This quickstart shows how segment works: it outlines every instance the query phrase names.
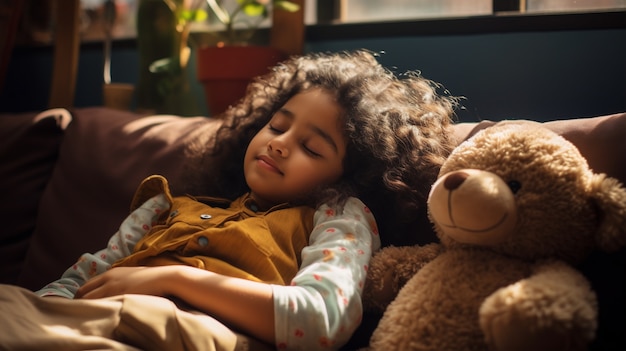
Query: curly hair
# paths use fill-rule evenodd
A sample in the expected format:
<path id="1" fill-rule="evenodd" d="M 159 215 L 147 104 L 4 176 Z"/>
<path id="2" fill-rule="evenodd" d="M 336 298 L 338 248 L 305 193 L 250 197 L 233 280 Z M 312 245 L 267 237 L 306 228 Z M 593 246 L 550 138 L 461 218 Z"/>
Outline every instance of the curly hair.
<path id="1" fill-rule="evenodd" d="M 410 72 L 399 77 L 382 66 L 372 52 L 362 50 L 352 52 L 316 53 L 291 58 L 273 68 L 270 73 L 256 78 L 249 84 L 245 97 L 221 115 L 223 122 L 218 131 L 190 149 L 188 168 L 190 176 L 195 177 L 188 184 L 197 191 L 227 198 L 236 198 L 249 190 L 244 179 L 243 160 L 248 143 L 260 129 L 268 123 L 274 113 L 296 94 L 313 87 L 321 88 L 332 94 L 343 111 L 344 132 L 348 142 L 343 175 L 340 180 L 329 188 L 314 192 L 316 197 L 308 200 L 314 205 L 324 202 L 342 202 L 349 196 L 358 197 L 372 209 L 382 230 L 384 222 L 408 220 L 414 211 L 423 207 L 429 190 L 443 161 L 453 147 L 446 129 L 452 122 L 456 99 L 436 93 L 439 86 L 415 73 Z"/>

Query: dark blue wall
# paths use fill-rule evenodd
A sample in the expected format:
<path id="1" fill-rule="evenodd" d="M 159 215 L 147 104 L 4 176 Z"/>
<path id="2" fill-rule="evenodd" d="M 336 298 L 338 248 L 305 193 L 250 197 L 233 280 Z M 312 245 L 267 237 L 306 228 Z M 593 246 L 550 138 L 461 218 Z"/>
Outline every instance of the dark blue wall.
<path id="1" fill-rule="evenodd" d="M 460 113 L 464 119 L 474 120 L 481 119 L 524 118 L 543 120 L 607 114 L 626 111 L 626 30 L 606 30 L 543 32 L 439 36 L 422 36 L 351 41 L 347 40 L 321 42 L 307 46 L 313 51 L 353 49 L 362 47 L 377 51 L 384 51 L 380 62 L 397 71 L 419 70 L 425 77 L 441 83 L 454 95 L 466 96 L 466 111 Z"/>
<path id="2" fill-rule="evenodd" d="M 52 47 L 16 47 L 10 62 L 5 83 L 0 96 L 0 112 L 13 112 L 39 110 L 47 108 L 48 98 L 52 74 Z M 103 63 L 103 51 L 100 45 L 88 44 L 81 47 L 76 85 L 75 106 L 80 107 L 102 105 Z M 138 58 L 136 49 L 128 44 L 123 47 L 114 47 L 112 54 L 111 77 L 114 82 L 136 83 L 138 76 Z"/>
<path id="3" fill-rule="evenodd" d="M 626 111 L 626 29 L 614 29 L 497 33 L 493 34 L 443 35 L 422 35 L 395 37 L 379 37 L 368 39 L 315 40 L 306 43 L 306 51 L 335 51 L 362 48 L 385 52 L 380 59 L 384 65 L 400 73 L 409 70 L 420 70 L 425 77 L 443 84 L 453 95 L 465 96 L 464 111 L 459 112 L 460 119 L 468 121 L 484 119 L 523 118 L 545 120 L 600 115 Z M 11 112 L 46 109 L 52 57 L 50 48 L 16 48 L 0 99 L 0 112 Z M 102 49 L 100 45 L 89 44 L 81 47 L 75 104 L 80 107 L 102 105 Z M 113 81 L 135 83 L 138 77 L 138 57 L 133 44 L 113 45 L 112 72 Z M 199 84 L 193 83 L 194 94 L 202 101 L 203 93 Z M 209 114 L 203 101 L 201 107 L 203 114 Z"/>

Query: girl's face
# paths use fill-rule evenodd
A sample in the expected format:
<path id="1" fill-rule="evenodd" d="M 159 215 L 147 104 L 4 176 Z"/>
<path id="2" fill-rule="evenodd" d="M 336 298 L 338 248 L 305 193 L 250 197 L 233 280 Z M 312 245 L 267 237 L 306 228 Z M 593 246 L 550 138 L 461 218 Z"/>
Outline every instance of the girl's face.
<path id="1" fill-rule="evenodd" d="M 255 135 L 248 146 L 244 160 L 244 172 L 247 183 L 251 190 L 252 196 L 259 206 L 267 208 L 280 203 L 292 201 L 305 196 L 319 186 L 336 182 L 342 175 L 347 142 L 342 129 L 341 117 L 342 111 L 330 93 L 318 88 L 312 88 L 294 96 L 283 105 L 272 117 L 268 124 Z"/>

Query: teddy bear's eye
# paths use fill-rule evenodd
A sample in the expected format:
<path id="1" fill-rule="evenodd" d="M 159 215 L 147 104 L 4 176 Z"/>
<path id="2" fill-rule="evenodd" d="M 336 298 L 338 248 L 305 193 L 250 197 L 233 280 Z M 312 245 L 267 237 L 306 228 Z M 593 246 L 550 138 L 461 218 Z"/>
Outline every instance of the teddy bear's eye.
<path id="1" fill-rule="evenodd" d="M 513 193 L 514 194 L 515 194 L 520 190 L 522 186 L 520 182 L 515 180 L 512 180 L 507 182 L 508 187 L 510 188 Z"/>

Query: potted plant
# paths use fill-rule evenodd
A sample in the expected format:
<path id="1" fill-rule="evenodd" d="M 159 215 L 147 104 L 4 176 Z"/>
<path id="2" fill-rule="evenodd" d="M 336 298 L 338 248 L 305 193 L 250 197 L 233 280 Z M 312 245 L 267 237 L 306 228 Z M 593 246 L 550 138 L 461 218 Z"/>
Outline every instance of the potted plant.
<path id="1" fill-rule="evenodd" d="M 189 23 L 196 23 L 200 20 L 217 30 L 201 31 L 212 37 L 210 42 L 196 45 L 196 70 L 197 77 L 204 87 L 208 107 L 213 115 L 221 113 L 245 94 L 245 88 L 253 77 L 266 73 L 268 69 L 286 58 L 287 54 L 268 45 L 253 45 L 249 42 L 262 22 L 270 16 L 272 10 L 294 12 L 299 10 L 300 6 L 294 2 L 285 0 L 238 0 L 234 1 L 206 0 L 206 7 L 190 10 L 182 14 L 183 20 Z"/>
<path id="2" fill-rule="evenodd" d="M 173 114 L 187 116 L 192 116 L 200 113 L 200 109 L 190 86 L 188 67 L 191 50 L 188 43 L 189 35 L 189 23 L 185 20 L 189 7 L 188 0 L 139 0 L 137 15 L 137 38 L 139 58 L 139 74 L 136 92 L 136 110 L 142 113 L 153 114 Z M 198 17 L 203 14 L 198 12 Z"/>
<path id="3" fill-rule="evenodd" d="M 251 78 L 267 72 L 268 68 L 288 57 L 285 53 L 266 45 L 251 45 L 250 40 L 264 20 L 268 18 L 273 10 L 295 12 L 301 9 L 296 2 L 284 0 L 140 0 L 138 15 L 138 33 L 141 71 L 139 85 L 144 94 L 138 91 L 138 107 L 160 113 L 172 113 L 192 115 L 196 112 L 187 80 L 187 67 L 190 61 L 192 43 L 196 52 L 196 76 L 204 87 L 207 105 L 212 115 L 219 114 L 245 94 L 245 89 Z"/>
<path id="4" fill-rule="evenodd" d="M 255 30 L 257 30 L 263 21 L 268 18 L 272 9 L 282 11 L 295 12 L 299 10 L 300 6 L 295 2 L 284 0 L 233 0 L 229 1 L 221 0 L 205 0 L 206 8 L 209 12 L 202 8 L 188 10 L 181 14 L 184 21 L 190 21 L 194 22 L 206 20 L 211 23 L 213 18 L 219 22 L 223 27 L 221 32 L 214 32 L 221 46 L 242 45 L 247 45 Z"/>

